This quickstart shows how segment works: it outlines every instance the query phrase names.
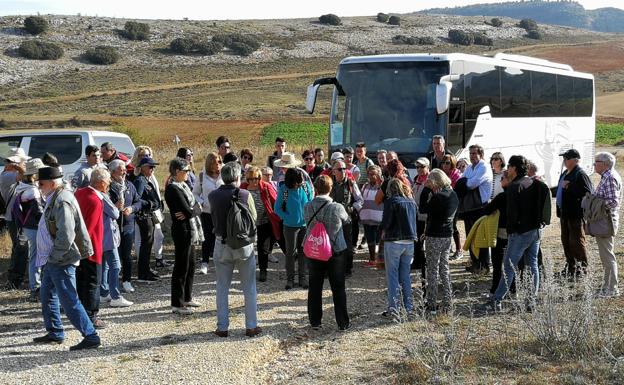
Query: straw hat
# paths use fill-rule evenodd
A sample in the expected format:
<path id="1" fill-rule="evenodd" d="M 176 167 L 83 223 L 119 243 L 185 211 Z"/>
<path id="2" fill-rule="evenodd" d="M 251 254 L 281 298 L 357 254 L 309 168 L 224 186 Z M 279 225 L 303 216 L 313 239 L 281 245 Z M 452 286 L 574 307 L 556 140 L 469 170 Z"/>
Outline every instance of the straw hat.
<path id="1" fill-rule="evenodd" d="M 12 163 L 20 163 L 27 160 L 31 159 L 30 157 L 26 155 L 24 150 L 21 148 L 11 148 L 7 157 L 6 156 L 6 160 Z"/>
<path id="2" fill-rule="evenodd" d="M 282 155 L 281 159 L 277 160 L 274 162 L 274 166 L 282 168 L 294 168 L 299 166 L 302 162 L 296 159 L 296 158 L 295 154 L 288 152 L 284 152 Z"/>
<path id="3" fill-rule="evenodd" d="M 41 168 L 45 167 L 41 159 L 37 158 L 33 158 L 26 162 L 26 169 L 24 175 L 28 176 L 38 174 L 38 170 Z"/>

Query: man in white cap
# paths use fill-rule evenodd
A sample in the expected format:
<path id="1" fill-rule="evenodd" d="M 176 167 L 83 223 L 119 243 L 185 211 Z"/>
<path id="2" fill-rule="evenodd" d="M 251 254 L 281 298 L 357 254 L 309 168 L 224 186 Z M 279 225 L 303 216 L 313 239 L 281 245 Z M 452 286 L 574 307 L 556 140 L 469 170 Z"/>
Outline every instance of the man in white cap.
<path id="1" fill-rule="evenodd" d="M 330 179 L 333 175 L 333 168 L 334 164 L 338 161 L 342 161 L 344 163 L 345 160 L 343 152 L 338 151 L 334 152 L 333 152 L 330 158 L 330 162 L 332 166 L 332 167 L 322 172 L 321 175 L 326 175 L 330 177 Z M 347 179 L 349 179 L 353 181 L 356 181 L 354 176 L 352 172 L 349 170 L 345 170 L 345 174 Z"/>

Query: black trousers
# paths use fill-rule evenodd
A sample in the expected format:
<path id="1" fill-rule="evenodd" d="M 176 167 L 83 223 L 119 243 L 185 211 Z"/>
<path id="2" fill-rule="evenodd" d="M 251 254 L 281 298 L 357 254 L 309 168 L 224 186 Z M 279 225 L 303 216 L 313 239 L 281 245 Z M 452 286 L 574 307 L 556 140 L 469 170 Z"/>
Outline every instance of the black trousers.
<path id="1" fill-rule="evenodd" d="M 79 265 L 76 269 L 76 287 L 78 296 L 87 314 L 93 323 L 97 319 L 97 315 L 99 311 L 100 299 L 100 288 L 102 273 L 102 265 L 94 262 L 88 259 L 82 259 Z"/>
<path id="2" fill-rule="evenodd" d="M 8 270 L 8 283 L 17 289 L 21 288 L 27 270 L 29 253 L 27 240 L 22 236 L 20 240 L 19 230 L 15 222 L 10 220 L 7 224 L 12 244 L 10 262 Z"/>
<path id="3" fill-rule="evenodd" d="M 171 305 L 174 307 L 182 307 L 184 302 L 190 302 L 192 299 L 192 289 L 194 276 L 195 262 L 192 253 L 193 246 L 191 242 L 191 232 L 180 229 L 172 228 L 172 234 L 175 251 L 175 258 L 171 281 Z"/>
<path id="4" fill-rule="evenodd" d="M 138 279 L 148 278 L 151 274 L 150 265 L 150 258 L 154 240 L 154 226 L 151 217 L 144 217 L 138 218 L 137 216 L 136 221 L 140 232 L 141 242 L 138 259 Z"/>
<path id="5" fill-rule="evenodd" d="M 120 257 L 121 262 L 122 278 L 122 282 L 130 282 L 132 275 L 132 259 L 131 254 L 135 235 L 134 230 L 130 231 L 125 231 L 121 233 L 121 242 L 118 250 Z"/>
<path id="6" fill-rule="evenodd" d="M 322 306 L 322 296 L 325 274 L 328 277 L 332 293 L 336 321 L 339 327 L 346 327 L 349 323 L 349 318 L 347 310 L 347 302 L 345 284 L 345 267 L 344 252 L 334 254 L 327 262 L 309 259 L 309 280 L 308 301 L 307 305 L 310 324 L 313 326 L 320 326 L 321 324 L 323 311 Z"/>
<path id="7" fill-rule="evenodd" d="M 492 255 L 491 253 L 492 261 L 492 284 L 490 289 L 490 293 L 494 294 L 499 284 L 500 280 L 502 276 L 502 269 L 504 256 L 508 241 L 507 239 L 497 238 L 497 242 L 496 247 L 492 249 Z M 513 282 L 511 286 L 515 286 L 515 282 Z"/>
<path id="8" fill-rule="evenodd" d="M 257 243 L 258 263 L 260 271 L 266 271 L 268 267 L 268 255 L 271 253 L 275 240 L 272 233 L 272 227 L 270 222 L 257 226 Z"/>
<path id="9" fill-rule="evenodd" d="M 478 257 L 470 250 L 470 256 L 472 263 L 473 269 L 489 269 L 490 261 L 490 248 L 481 248 Z M 466 236 L 470 231 L 470 230 L 474 224 L 481 214 L 480 209 L 477 214 L 470 215 L 464 219 L 465 228 Z"/>
<path id="10" fill-rule="evenodd" d="M 202 263 L 209 263 L 211 257 L 213 256 L 216 237 L 213 231 L 213 226 L 212 217 L 210 213 L 204 213 L 202 212 L 200 217 L 201 221 L 204 238 L 204 240 L 202 243 Z"/>
<path id="11" fill-rule="evenodd" d="M 351 235 L 351 240 L 352 248 L 353 248 L 357 247 L 359 235 L 359 215 L 355 209 L 351 215 L 351 228 L 352 226 Z"/>
<path id="12" fill-rule="evenodd" d="M 343 235 L 347 245 L 347 249 L 344 251 L 345 271 L 347 273 L 351 273 L 353 268 L 353 261 L 354 257 L 353 250 L 353 246 L 351 237 L 352 229 L 352 223 L 343 224 Z"/>
<path id="13" fill-rule="evenodd" d="M 424 248 L 424 243 L 422 235 L 423 235 L 425 230 L 426 222 L 424 221 L 417 220 L 417 224 L 416 226 L 418 239 L 414 241 L 414 257 L 411 266 L 410 265 L 411 270 L 421 269 L 423 280 L 425 276 L 425 272 L 426 262 Z"/>

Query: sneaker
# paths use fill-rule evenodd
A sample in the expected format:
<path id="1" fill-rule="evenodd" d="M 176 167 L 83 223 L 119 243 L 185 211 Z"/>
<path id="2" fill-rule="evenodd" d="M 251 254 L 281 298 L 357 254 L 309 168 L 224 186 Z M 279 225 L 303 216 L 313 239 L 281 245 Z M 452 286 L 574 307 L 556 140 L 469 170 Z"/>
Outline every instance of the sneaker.
<path id="1" fill-rule="evenodd" d="M 193 310 L 186 307 L 172 307 L 172 313 L 182 315 L 189 315 L 193 314 Z"/>
<path id="2" fill-rule="evenodd" d="M 157 268 L 165 268 L 171 266 L 171 264 L 167 261 L 161 258 L 160 259 L 156 259 L 155 266 Z"/>
<path id="3" fill-rule="evenodd" d="M 294 286 L 294 281 L 290 280 L 288 280 L 286 285 L 285 286 L 285 290 L 291 290 Z"/>
<path id="4" fill-rule="evenodd" d="M 200 273 L 204 275 L 208 274 L 208 270 L 209 266 L 208 263 L 204 262 L 202 262 L 200 268 Z"/>
<path id="5" fill-rule="evenodd" d="M 98 348 L 101 344 L 99 337 L 95 340 L 91 340 L 86 338 L 76 345 L 70 347 L 69 350 L 72 351 L 88 349 L 93 349 Z"/>
<path id="6" fill-rule="evenodd" d="M 339 327 L 339 330 L 342 331 L 346 331 L 350 329 L 351 328 L 351 324 L 349 323 L 345 324 L 347 325 L 343 325 Z"/>
<path id="7" fill-rule="evenodd" d="M 490 311 L 491 310 L 495 312 L 495 313 L 502 312 L 502 305 L 501 301 L 493 299 L 489 302 Z"/>
<path id="8" fill-rule="evenodd" d="M 133 303 L 133 302 L 127 300 L 122 296 L 118 296 L 120 297 L 116 299 L 112 299 L 110 302 L 110 306 L 113 307 L 128 307 L 134 304 Z"/>
<path id="9" fill-rule="evenodd" d="M 201 305 L 201 304 L 192 300 L 188 302 L 184 302 L 183 305 L 186 307 L 200 307 Z"/>
<path id="10" fill-rule="evenodd" d="M 122 291 L 126 293 L 133 293 L 135 292 L 135 288 L 132 286 L 130 281 L 127 281 L 122 283 Z"/>
<path id="11" fill-rule="evenodd" d="M 457 249 L 454 254 L 451 256 L 450 260 L 454 261 L 458 261 L 462 259 L 464 257 L 462 249 Z"/>
<path id="12" fill-rule="evenodd" d="M 213 332 L 217 337 L 224 338 L 228 337 L 229 333 L 227 330 L 223 331 L 217 329 Z"/>
<path id="13" fill-rule="evenodd" d="M 256 327 L 251 329 L 246 329 L 246 331 L 245 335 L 248 337 L 254 337 L 262 333 L 262 329 L 260 327 Z"/>
<path id="14" fill-rule="evenodd" d="M 320 324 L 316 325 L 310 325 L 312 330 L 318 331 L 319 330 L 322 328 L 322 325 Z"/>
<path id="15" fill-rule="evenodd" d="M 266 282 L 267 278 L 267 271 L 265 270 L 260 270 L 258 281 L 261 282 Z"/>
<path id="16" fill-rule="evenodd" d="M 268 259 L 269 262 L 274 263 L 279 263 L 279 261 L 280 261 L 278 257 L 273 254 L 269 254 Z"/>
<path id="17" fill-rule="evenodd" d="M 112 298 L 109 293 L 108 295 L 104 296 L 100 296 L 100 300 L 102 303 L 106 303 L 111 302 Z"/>
<path id="18" fill-rule="evenodd" d="M 64 339 L 62 338 L 58 338 L 54 337 L 50 334 L 47 334 L 42 336 L 33 338 L 33 342 L 36 343 L 48 343 L 59 344 L 63 343 Z"/>

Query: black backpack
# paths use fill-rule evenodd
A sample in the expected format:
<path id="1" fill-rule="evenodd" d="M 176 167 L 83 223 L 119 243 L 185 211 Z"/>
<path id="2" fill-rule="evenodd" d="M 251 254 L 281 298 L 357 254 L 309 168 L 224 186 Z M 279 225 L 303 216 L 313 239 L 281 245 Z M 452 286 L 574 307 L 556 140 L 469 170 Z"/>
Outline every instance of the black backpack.
<path id="1" fill-rule="evenodd" d="M 253 243 L 255 239 L 257 231 L 255 221 L 250 212 L 247 206 L 242 203 L 239 196 L 240 189 L 236 188 L 232 198 L 232 204 L 227 214 L 225 243 L 232 249 L 239 249 Z"/>

